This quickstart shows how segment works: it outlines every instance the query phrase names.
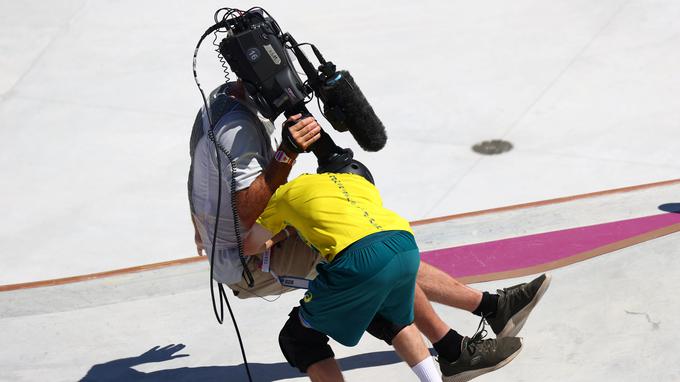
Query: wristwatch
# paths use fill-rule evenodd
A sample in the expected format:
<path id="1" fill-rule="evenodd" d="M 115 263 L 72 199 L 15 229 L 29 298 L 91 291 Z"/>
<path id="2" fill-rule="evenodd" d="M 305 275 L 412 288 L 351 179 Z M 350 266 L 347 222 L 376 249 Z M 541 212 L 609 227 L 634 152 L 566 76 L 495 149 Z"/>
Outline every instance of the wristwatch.
<path id="1" fill-rule="evenodd" d="M 295 162 L 292 158 L 288 157 L 286 153 L 282 150 L 278 150 L 274 155 L 274 159 L 278 162 L 288 164 L 292 164 Z"/>

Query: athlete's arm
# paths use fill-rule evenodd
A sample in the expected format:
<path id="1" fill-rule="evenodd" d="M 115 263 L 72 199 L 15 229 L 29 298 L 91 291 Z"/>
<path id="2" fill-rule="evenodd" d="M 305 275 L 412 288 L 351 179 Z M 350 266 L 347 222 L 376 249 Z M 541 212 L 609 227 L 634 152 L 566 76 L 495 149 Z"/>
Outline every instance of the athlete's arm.
<path id="1" fill-rule="evenodd" d="M 244 255 L 249 256 L 261 253 L 272 246 L 273 244 L 271 239 L 273 234 L 261 225 L 257 223 L 254 223 L 251 228 L 243 243 L 244 245 L 243 249 Z"/>
<path id="2" fill-rule="evenodd" d="M 236 193 L 236 200 L 238 213 L 243 225 L 245 229 L 252 226 L 265 208 L 270 198 L 279 186 L 285 183 L 292 167 L 292 163 L 288 164 L 272 160 L 258 177 L 253 181 L 249 187 Z M 298 146 L 306 150 L 313 143 L 320 138 L 320 127 L 313 117 L 308 117 L 300 120 L 301 114 L 290 116 L 289 120 L 297 120 L 298 122 L 289 127 L 290 131 Z M 297 153 L 291 152 L 280 146 L 278 150 L 283 150 L 287 156 L 294 160 L 297 156 Z"/>
<path id="3" fill-rule="evenodd" d="M 291 231 L 295 232 L 295 229 L 288 227 L 285 228 L 280 232 L 273 236 L 271 232 L 258 223 L 254 223 L 244 241 L 244 255 L 249 256 L 262 253 L 266 250 L 270 249 L 273 245 L 294 235 L 295 233 L 291 234 Z"/>

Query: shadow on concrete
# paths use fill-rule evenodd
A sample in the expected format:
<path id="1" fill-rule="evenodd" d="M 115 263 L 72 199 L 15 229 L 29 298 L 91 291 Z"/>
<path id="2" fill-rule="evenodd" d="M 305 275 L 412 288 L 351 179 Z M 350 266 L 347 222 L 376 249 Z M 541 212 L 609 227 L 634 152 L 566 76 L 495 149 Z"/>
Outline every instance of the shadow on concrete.
<path id="1" fill-rule="evenodd" d="M 173 345 L 163 347 L 157 346 L 138 356 L 114 360 L 102 364 L 94 365 L 80 381 L 94 382 L 109 381 L 153 382 L 168 381 L 200 381 L 205 382 L 222 381 L 249 381 L 243 364 L 223 366 L 189 367 L 162 370 L 145 373 L 136 370 L 132 367 L 147 363 L 162 362 L 177 358 L 188 357 L 188 354 L 176 354 L 186 347 L 182 344 Z M 399 363 L 400 359 L 394 351 L 383 351 L 346 357 L 338 360 L 342 370 L 348 370 Z M 285 379 L 305 376 L 285 362 L 271 364 L 255 363 L 249 363 L 250 370 L 254 381 L 276 381 Z"/>
<path id="2" fill-rule="evenodd" d="M 673 213 L 680 213 L 680 203 L 667 203 L 659 206 L 658 208 L 663 211 Z"/>

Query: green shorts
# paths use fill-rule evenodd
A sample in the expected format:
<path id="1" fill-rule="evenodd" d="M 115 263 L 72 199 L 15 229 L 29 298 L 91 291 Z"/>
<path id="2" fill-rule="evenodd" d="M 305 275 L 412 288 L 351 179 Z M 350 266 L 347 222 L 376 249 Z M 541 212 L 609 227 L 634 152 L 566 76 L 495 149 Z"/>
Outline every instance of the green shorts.
<path id="1" fill-rule="evenodd" d="M 345 346 L 355 346 L 376 314 L 397 325 L 407 325 L 412 323 L 414 319 L 413 309 L 416 277 L 420 262 L 419 250 L 412 234 L 406 231 L 385 231 L 370 235 L 352 244 L 330 263 L 322 263 L 317 266 L 318 276 L 311 283 L 301 303 L 300 315 L 304 323 L 314 329 L 324 333 Z"/>

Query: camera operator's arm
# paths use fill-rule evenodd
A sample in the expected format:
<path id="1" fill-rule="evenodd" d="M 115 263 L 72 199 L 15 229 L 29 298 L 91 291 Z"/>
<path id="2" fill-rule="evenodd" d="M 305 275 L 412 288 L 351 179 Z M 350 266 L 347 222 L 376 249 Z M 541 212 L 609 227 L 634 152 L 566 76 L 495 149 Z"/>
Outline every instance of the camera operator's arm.
<path id="1" fill-rule="evenodd" d="M 284 163 L 274 159 L 267 166 L 262 173 L 253 181 L 249 187 L 236 193 L 237 209 L 243 225 L 245 229 L 250 228 L 255 222 L 265 208 L 271 196 L 279 186 L 285 183 L 292 167 L 292 163 Z M 289 120 L 298 121 L 288 128 L 297 145 L 302 149 L 306 149 L 312 144 L 320 138 L 320 127 L 317 122 L 313 117 L 309 117 L 301 119 L 301 114 L 290 116 Z M 287 149 L 282 144 L 278 149 L 283 151 L 288 157 L 294 161 L 298 154 Z"/>
<path id="2" fill-rule="evenodd" d="M 198 256 L 200 256 L 204 255 L 205 247 L 200 236 L 197 224 L 196 219 L 192 213 L 191 215 L 191 219 L 193 224 L 194 230 L 194 239 L 196 246 Z"/>

